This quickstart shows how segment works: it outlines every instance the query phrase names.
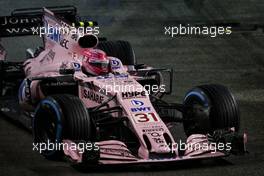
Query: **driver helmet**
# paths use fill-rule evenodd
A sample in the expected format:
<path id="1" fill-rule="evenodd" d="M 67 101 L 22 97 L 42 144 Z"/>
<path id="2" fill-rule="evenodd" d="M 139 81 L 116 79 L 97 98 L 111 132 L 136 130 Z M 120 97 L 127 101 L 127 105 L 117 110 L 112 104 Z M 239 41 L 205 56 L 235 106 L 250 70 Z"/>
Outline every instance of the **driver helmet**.
<path id="1" fill-rule="evenodd" d="M 88 49 L 83 52 L 83 58 L 82 63 L 83 71 L 88 74 L 95 75 L 103 75 L 108 73 L 109 71 L 109 59 L 108 59 L 106 54 L 104 51 L 97 49 Z"/>

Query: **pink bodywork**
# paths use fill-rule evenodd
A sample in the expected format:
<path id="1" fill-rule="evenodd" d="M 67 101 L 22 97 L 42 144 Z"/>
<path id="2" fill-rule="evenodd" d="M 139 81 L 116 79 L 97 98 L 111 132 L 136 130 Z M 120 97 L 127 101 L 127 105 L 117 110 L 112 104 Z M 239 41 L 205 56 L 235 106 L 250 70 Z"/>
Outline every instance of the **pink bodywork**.
<path id="1" fill-rule="evenodd" d="M 123 117 L 128 117 L 128 122 L 127 127 L 131 129 L 139 139 L 140 145 L 137 156 L 132 155 L 123 142 L 111 140 L 112 141 L 99 141 L 98 144 L 100 147 L 100 159 L 99 163 L 104 164 L 114 164 L 156 162 L 167 162 L 199 158 L 220 157 L 225 155 L 220 152 L 213 152 L 211 149 L 205 150 L 200 149 L 195 151 L 186 150 L 185 156 L 179 156 L 178 151 L 174 151 L 174 157 L 170 158 L 155 159 L 150 159 L 150 153 L 163 154 L 172 153 L 172 149 L 168 147 L 167 141 L 173 144 L 175 143 L 171 133 L 154 108 L 146 92 L 138 96 L 126 97 L 123 94 L 128 92 L 123 90 L 115 91 L 106 91 L 106 85 L 111 86 L 118 86 L 131 85 L 140 88 L 144 91 L 143 87 L 136 81 L 136 77 L 132 76 L 127 73 L 127 66 L 123 66 L 119 68 L 119 75 L 112 74 L 110 73 L 108 77 L 99 76 L 89 77 L 80 70 L 82 63 L 82 53 L 84 49 L 79 46 L 75 39 L 73 39 L 71 35 L 62 35 L 61 37 L 67 41 L 67 47 L 60 45 L 60 43 L 53 40 L 49 37 L 45 36 L 45 50 L 40 53 L 36 58 L 29 59 L 24 63 L 26 76 L 27 78 L 52 77 L 63 76 L 58 72 L 62 68 L 66 69 L 71 68 L 75 69 L 74 78 L 79 84 L 79 98 L 82 100 L 86 107 L 94 107 L 100 104 L 109 98 L 116 95 L 116 101 L 109 102 L 109 106 L 121 105 L 123 109 L 122 114 L 117 113 L 112 115 L 116 118 Z M 32 97 L 36 102 L 44 98 L 39 87 L 38 81 L 33 81 L 31 85 Z M 82 162 L 82 153 L 77 150 L 69 150 L 65 149 L 63 153 L 77 162 Z M 43 19 L 50 25 L 63 24 L 60 20 L 54 17 L 52 13 L 47 12 Z M 202 138 L 202 142 L 208 142 L 206 136 L 194 135 L 187 143 L 195 142 Z M 91 94 L 100 98 L 96 100 L 93 100 L 84 95 L 88 92 Z M 151 146 L 149 150 L 144 137 L 148 139 Z M 72 141 L 66 140 L 62 142 L 67 143 Z M 22 104 L 27 102 L 22 100 L 20 103 Z M 88 85 L 92 83 L 93 84 L 92 88 Z M 165 135 L 170 139 L 165 139 L 164 135 Z M 135 107 L 134 111 L 131 110 Z"/>

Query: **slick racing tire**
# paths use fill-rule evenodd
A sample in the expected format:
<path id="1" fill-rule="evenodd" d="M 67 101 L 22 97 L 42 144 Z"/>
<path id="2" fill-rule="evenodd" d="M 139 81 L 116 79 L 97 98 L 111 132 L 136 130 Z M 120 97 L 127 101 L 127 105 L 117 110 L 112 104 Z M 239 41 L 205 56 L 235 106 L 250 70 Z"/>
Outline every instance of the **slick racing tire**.
<path id="1" fill-rule="evenodd" d="M 64 94 L 59 95 L 53 95 L 46 98 L 41 101 L 37 107 L 35 113 L 33 120 L 33 129 L 34 143 L 40 145 L 48 147 L 40 153 L 48 159 L 57 160 L 61 158 L 63 154 L 62 148 L 54 148 L 61 143 L 63 139 L 68 139 L 74 141 L 91 141 L 92 137 L 92 122 L 90 118 L 86 108 L 82 102 L 78 97 L 72 95 Z M 53 148 L 49 148 L 48 145 L 49 145 Z"/>
<path id="2" fill-rule="evenodd" d="M 186 135 L 188 136 L 192 134 L 206 134 L 214 131 L 218 129 L 224 129 L 234 127 L 237 132 L 239 130 L 240 122 L 240 115 L 238 105 L 234 97 L 230 91 L 226 87 L 219 85 L 212 84 L 210 85 L 202 85 L 194 88 L 188 92 L 185 96 L 183 104 L 184 104 L 185 110 L 183 114 L 183 124 Z"/>
<path id="3" fill-rule="evenodd" d="M 97 46 L 97 48 L 103 50 L 109 56 L 117 57 L 117 58 L 121 60 L 121 62 L 125 65 L 136 65 L 136 61 L 134 51 L 131 45 L 128 41 L 101 41 Z"/>

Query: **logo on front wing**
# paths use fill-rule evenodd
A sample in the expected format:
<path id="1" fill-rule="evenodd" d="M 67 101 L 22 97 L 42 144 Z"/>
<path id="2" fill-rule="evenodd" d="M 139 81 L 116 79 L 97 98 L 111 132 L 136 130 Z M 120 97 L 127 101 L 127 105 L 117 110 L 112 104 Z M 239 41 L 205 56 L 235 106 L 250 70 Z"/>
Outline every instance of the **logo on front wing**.
<path id="1" fill-rule="evenodd" d="M 144 91 L 132 91 L 130 92 L 122 92 L 122 98 L 128 98 L 126 99 L 133 98 L 146 97 L 146 92 Z"/>
<path id="2" fill-rule="evenodd" d="M 151 110 L 151 108 L 149 107 L 137 107 L 135 108 L 131 108 L 131 112 L 146 112 Z"/>
<path id="3" fill-rule="evenodd" d="M 131 108 L 131 112 L 147 112 L 151 110 L 151 107 L 147 107 L 143 106 L 145 104 L 141 101 L 137 100 L 131 100 L 132 105 L 136 106 L 138 107 L 135 107 Z"/>
<path id="4" fill-rule="evenodd" d="M 143 106 L 145 104 L 141 101 L 137 100 L 131 100 L 132 105 L 137 106 Z"/>

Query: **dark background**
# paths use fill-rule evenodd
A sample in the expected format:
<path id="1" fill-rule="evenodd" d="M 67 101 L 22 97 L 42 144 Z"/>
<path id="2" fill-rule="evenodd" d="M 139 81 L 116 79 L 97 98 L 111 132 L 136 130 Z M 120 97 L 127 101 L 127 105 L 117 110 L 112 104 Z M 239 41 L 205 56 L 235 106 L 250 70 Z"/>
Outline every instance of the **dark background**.
<path id="1" fill-rule="evenodd" d="M 226 160 L 198 162 L 176 165 L 141 166 L 131 167 L 117 166 L 119 167 L 93 169 L 88 173 L 79 173 L 67 163 L 47 161 L 37 153 L 32 151 L 32 139 L 31 134 L 0 117 L 0 175 L 111 175 L 231 175 L 263 175 L 264 155 L 264 55 L 264 34 L 260 31 L 255 31 L 243 33 L 234 33 L 228 36 L 221 36 L 216 38 L 196 36 L 186 36 L 171 38 L 164 35 L 164 26 L 176 26 L 178 20 L 185 21 L 212 21 L 216 20 L 233 21 L 244 23 L 262 23 L 264 18 L 264 1 L 258 0 L 180 0 L 155 1 L 151 0 L 78 0 L 67 1 L 56 0 L 35 1 L 23 0 L 18 1 L 10 0 L 0 0 L 0 16 L 9 15 L 12 10 L 16 8 L 38 7 L 60 5 L 75 5 L 78 9 L 79 14 L 99 22 L 101 36 L 106 36 L 110 40 L 129 40 L 133 46 L 139 63 L 145 63 L 155 67 L 174 68 L 174 84 L 172 96 L 166 97 L 168 101 L 176 101 L 181 102 L 185 92 L 193 86 L 208 83 L 220 83 L 229 87 L 239 102 L 241 113 L 241 130 L 246 130 L 249 136 L 248 146 L 249 154 L 242 156 L 226 158 Z M 41 39 L 34 37 L 2 39 L 9 52 L 8 58 L 19 60 L 24 59 L 26 47 L 36 47 Z"/>

